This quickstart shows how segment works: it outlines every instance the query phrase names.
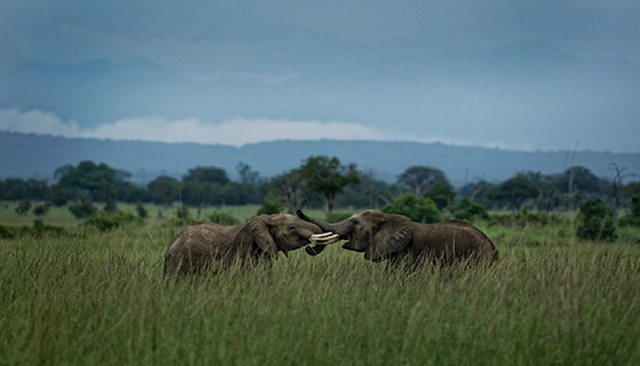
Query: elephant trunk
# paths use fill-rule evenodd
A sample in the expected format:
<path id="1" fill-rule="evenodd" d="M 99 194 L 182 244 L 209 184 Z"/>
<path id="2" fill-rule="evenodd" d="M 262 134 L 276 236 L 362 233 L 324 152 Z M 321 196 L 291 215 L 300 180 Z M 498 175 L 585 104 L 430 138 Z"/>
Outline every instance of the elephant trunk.
<path id="1" fill-rule="evenodd" d="M 308 217 L 299 209 L 296 212 L 297 216 L 303 220 L 310 222 L 316 225 L 321 228 L 324 232 L 335 232 L 335 228 L 330 224 L 324 221 Z"/>
<path id="2" fill-rule="evenodd" d="M 307 216 L 299 209 L 296 212 L 298 217 L 304 220 L 312 223 L 316 225 L 321 228 L 325 232 L 332 232 L 333 230 L 330 224 L 321 220 L 314 219 Z M 305 252 L 309 255 L 314 256 L 319 254 L 325 249 L 326 245 L 318 245 L 311 247 L 305 247 Z"/>

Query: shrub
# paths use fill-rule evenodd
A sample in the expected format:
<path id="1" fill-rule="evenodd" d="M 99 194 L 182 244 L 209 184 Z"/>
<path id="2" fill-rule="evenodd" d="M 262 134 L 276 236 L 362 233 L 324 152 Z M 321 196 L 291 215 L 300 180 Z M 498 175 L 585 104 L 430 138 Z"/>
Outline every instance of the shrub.
<path id="1" fill-rule="evenodd" d="M 147 217 L 147 211 L 142 203 L 138 202 L 136 205 L 136 211 L 139 217 L 143 219 Z"/>
<path id="2" fill-rule="evenodd" d="M 90 202 L 86 200 L 80 200 L 82 201 L 77 201 L 69 204 L 68 207 L 69 211 L 73 214 L 76 219 L 83 219 L 95 216 L 97 212 L 97 210 L 94 205 Z"/>
<path id="3" fill-rule="evenodd" d="M 491 215 L 492 221 L 507 227 L 518 227 L 523 228 L 531 226 L 536 227 L 559 223 L 559 219 L 555 215 L 542 212 L 533 212 L 529 211 L 529 205 L 524 204 L 517 214 L 495 214 Z"/>
<path id="4" fill-rule="evenodd" d="M 106 215 L 93 217 L 86 221 L 83 225 L 93 227 L 101 231 L 108 231 L 112 229 L 120 227 L 128 223 L 140 223 L 142 222 L 140 218 L 131 213 L 118 212 L 114 214 L 108 214 Z"/>
<path id="5" fill-rule="evenodd" d="M 489 215 L 483 206 L 470 200 L 469 198 L 463 198 L 462 200 L 458 201 L 448 209 L 452 210 L 451 211 L 455 219 L 463 220 L 468 221 L 472 221 L 476 219 L 480 219 L 488 221 L 491 219 Z"/>
<path id="6" fill-rule="evenodd" d="M 30 210 L 32 205 L 30 201 L 26 200 L 22 201 L 21 201 L 16 208 L 15 211 L 18 215 L 23 216 L 27 215 L 28 211 Z"/>
<path id="7" fill-rule="evenodd" d="M 599 198 L 590 198 L 580 204 L 576 233 L 578 238 L 586 240 L 611 241 L 617 239 L 613 218 L 613 210 L 608 206 Z"/>
<path id="8" fill-rule="evenodd" d="M 0 238 L 3 239 L 12 239 L 16 237 L 16 232 L 18 231 L 14 227 L 6 225 L 0 225 Z"/>
<path id="9" fill-rule="evenodd" d="M 631 206 L 630 213 L 624 216 L 619 219 L 619 224 L 622 226 L 640 226 L 640 196 L 633 196 Z"/>
<path id="10" fill-rule="evenodd" d="M 387 213 L 391 213 L 404 215 L 408 217 L 413 221 L 423 223 L 434 223 L 440 221 L 440 212 L 435 204 L 431 199 L 422 197 L 418 199 L 413 193 L 407 193 L 397 198 L 391 203 L 382 208 L 382 212 Z"/>
<path id="11" fill-rule="evenodd" d="M 180 221 L 185 222 L 183 223 L 191 222 L 191 219 L 189 211 L 187 207 L 181 204 L 176 211 L 176 218 Z"/>
<path id="12" fill-rule="evenodd" d="M 262 206 L 258 209 L 257 213 L 258 215 L 263 214 L 276 214 L 281 212 L 284 210 L 284 206 L 282 202 L 278 201 L 271 195 L 264 199 Z"/>
<path id="13" fill-rule="evenodd" d="M 53 236 L 58 237 L 62 236 L 71 235 L 68 231 L 61 227 L 44 224 L 42 220 L 38 219 L 33 221 L 33 227 L 24 226 L 22 229 L 23 233 L 22 234 L 26 233 L 36 237 L 39 237 L 45 234 L 49 236 Z"/>
<path id="14" fill-rule="evenodd" d="M 33 208 L 33 212 L 36 216 L 40 217 L 45 215 L 47 213 L 51 206 L 51 204 L 50 202 L 46 202 L 46 203 L 38 205 Z"/>
<path id="15" fill-rule="evenodd" d="M 214 212 L 208 217 L 209 221 L 222 225 L 235 225 L 239 223 L 237 219 L 233 216 L 230 214 L 222 212 L 217 211 L 215 212 Z"/>
<path id="16" fill-rule="evenodd" d="M 44 224 L 41 220 L 34 220 L 33 224 L 32 226 L 28 225 L 17 227 L 8 226 L 4 225 L 0 225 L 0 238 L 5 239 L 14 239 L 18 237 L 39 237 L 43 235 L 57 237 L 73 235 L 63 228 Z"/>

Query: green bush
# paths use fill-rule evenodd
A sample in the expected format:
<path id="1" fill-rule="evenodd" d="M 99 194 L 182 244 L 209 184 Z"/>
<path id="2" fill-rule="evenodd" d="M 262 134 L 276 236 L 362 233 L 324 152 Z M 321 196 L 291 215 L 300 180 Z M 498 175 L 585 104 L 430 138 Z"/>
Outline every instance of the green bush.
<path id="1" fill-rule="evenodd" d="M 176 212 L 176 218 L 180 221 L 184 222 L 185 223 L 189 223 L 192 221 L 190 215 L 190 213 L 187 206 L 181 204 L 177 209 Z"/>
<path id="2" fill-rule="evenodd" d="M 55 237 L 70 236 L 72 234 L 63 228 L 44 224 L 41 220 L 34 220 L 33 225 L 27 225 L 15 227 L 4 225 L 0 225 L 0 238 L 5 239 L 14 239 L 24 237 L 40 237 L 44 235 Z"/>
<path id="3" fill-rule="evenodd" d="M 147 211 L 142 203 L 138 202 L 136 205 L 136 211 L 139 217 L 143 219 L 147 217 Z"/>
<path id="4" fill-rule="evenodd" d="M 590 198 L 580 204 L 579 209 L 578 220 L 576 232 L 578 238 L 585 240 L 608 241 L 614 241 L 617 237 L 615 230 L 613 215 L 613 210 L 608 206 L 599 198 Z"/>
<path id="5" fill-rule="evenodd" d="M 34 215 L 38 216 L 39 217 L 43 216 L 47 213 L 51 206 L 51 204 L 50 202 L 46 202 L 46 203 L 41 204 L 34 207 L 33 210 Z"/>
<path id="6" fill-rule="evenodd" d="M 422 197 L 418 199 L 413 193 L 406 193 L 396 199 L 391 203 L 382 208 L 382 212 L 387 213 L 391 213 L 404 215 L 408 217 L 413 221 L 421 223 L 434 223 L 440 221 L 440 212 L 435 204 L 431 199 Z"/>
<path id="7" fill-rule="evenodd" d="M 640 226 L 640 197 L 636 196 L 633 196 L 631 206 L 630 213 L 620 218 L 618 222 L 620 226 Z"/>
<path id="8" fill-rule="evenodd" d="M 541 227 L 558 223 L 559 219 L 555 215 L 542 212 L 533 212 L 529 211 L 529 205 L 523 205 L 519 212 L 516 214 L 495 214 L 491 215 L 492 221 L 501 225 L 508 227 L 516 227 L 520 228 L 531 227 Z"/>
<path id="9" fill-rule="evenodd" d="M 92 217 L 97 214 L 97 210 L 95 206 L 90 201 L 84 200 L 76 201 L 68 205 L 68 210 L 73 214 L 76 219 L 83 219 Z"/>
<path id="10" fill-rule="evenodd" d="M 86 226 L 93 227 L 101 231 L 108 231 L 116 228 L 121 227 L 128 223 L 142 223 L 141 219 L 135 215 L 131 213 L 118 212 L 114 214 L 109 214 L 101 216 L 92 217 L 83 224 Z"/>
<path id="11" fill-rule="evenodd" d="M 23 216 L 27 215 L 28 211 L 30 210 L 32 205 L 30 201 L 26 200 L 22 201 L 21 201 L 16 208 L 15 211 L 18 215 Z"/>
<path id="12" fill-rule="evenodd" d="M 214 212 L 208 217 L 209 221 L 222 225 L 236 225 L 239 223 L 237 219 L 233 216 L 230 214 L 222 212 L 217 211 L 215 212 Z"/>
<path id="13" fill-rule="evenodd" d="M 264 199 L 262 206 L 258 209 L 257 213 L 258 215 L 265 214 L 276 214 L 284 211 L 284 206 L 281 202 L 276 200 L 273 196 L 274 195 L 270 195 Z"/>
<path id="14" fill-rule="evenodd" d="M 481 219 L 483 220 L 490 221 L 491 218 L 483 206 L 470 200 L 469 198 L 464 198 L 461 200 L 456 202 L 449 208 L 453 215 L 455 219 L 463 220 L 472 222 L 477 219 Z"/>
<path id="15" fill-rule="evenodd" d="M 3 239 L 12 239 L 16 237 L 17 229 L 14 227 L 6 225 L 0 225 L 0 238 Z"/>

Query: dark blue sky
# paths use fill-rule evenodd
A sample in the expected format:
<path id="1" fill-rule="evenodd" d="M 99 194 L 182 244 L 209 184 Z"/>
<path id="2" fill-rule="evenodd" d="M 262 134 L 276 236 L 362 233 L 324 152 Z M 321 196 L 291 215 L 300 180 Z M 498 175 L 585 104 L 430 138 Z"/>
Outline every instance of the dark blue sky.
<path id="1" fill-rule="evenodd" d="M 61 105 L 68 104 L 64 96 L 79 95 L 75 88 L 54 102 L 27 99 L 15 91 L 0 108 L 0 129 L 55 133 L 77 136 L 232 143 L 237 145 L 266 139 L 295 138 L 389 139 L 431 141 L 521 149 L 571 149 L 578 140 L 580 149 L 623 151 L 639 151 L 636 141 L 640 133 L 640 1 L 517 1 L 497 0 L 475 1 L 362 1 L 325 1 L 321 2 L 279 1 L 136 0 L 120 1 L 48 0 L 0 1 L 0 74 L 9 75 L 26 62 L 73 66 L 97 59 L 118 65 L 133 58 L 146 59 L 186 82 L 197 85 L 170 114 L 161 108 L 168 89 L 154 88 L 155 96 L 128 85 L 120 89 L 137 90 L 124 98 L 135 104 L 143 98 L 148 107 L 129 110 L 101 95 L 118 113 L 96 106 L 92 114 Z M 232 102 L 209 108 L 193 101 L 195 94 L 225 95 Z M 68 77 L 69 72 L 61 72 L 50 79 Z M 104 87 L 104 80 L 86 88 Z M 73 80 L 64 80 L 62 86 L 75 85 Z M 25 89 L 14 80 L 14 90 Z M 156 109 L 149 98 L 160 100 Z M 201 87 L 202 82 L 218 85 Z M 161 126 L 154 132 L 149 126 Z"/>

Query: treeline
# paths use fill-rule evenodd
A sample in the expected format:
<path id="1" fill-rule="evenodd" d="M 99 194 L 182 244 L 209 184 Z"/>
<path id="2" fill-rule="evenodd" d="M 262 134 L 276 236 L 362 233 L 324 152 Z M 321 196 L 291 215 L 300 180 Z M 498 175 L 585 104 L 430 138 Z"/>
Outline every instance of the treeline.
<path id="1" fill-rule="evenodd" d="M 575 210 L 581 202 L 591 198 L 598 198 L 612 207 L 615 215 L 618 209 L 630 207 L 632 197 L 640 194 L 640 182 L 623 182 L 633 176 L 614 164 L 611 165 L 612 179 L 597 177 L 585 167 L 575 166 L 561 173 L 547 175 L 537 172 L 523 171 L 502 182 L 476 181 L 455 189 L 441 170 L 426 166 L 408 167 L 393 184 L 378 180 L 373 173 L 359 170 L 355 164 L 344 165 L 336 157 L 312 156 L 302 162 L 300 166 L 275 177 L 266 178 L 243 162 L 236 166 L 237 180 L 231 180 L 225 170 L 212 166 L 191 168 L 180 180 L 170 176 L 160 176 L 143 187 L 127 181 L 130 176 L 128 172 L 90 161 L 83 161 L 76 166 L 66 165 L 55 170 L 55 183 L 50 184 L 43 180 L 10 178 L 0 182 L 0 201 L 37 201 L 56 206 L 81 203 L 103 203 L 105 211 L 115 211 L 117 202 L 144 203 L 171 205 L 176 202 L 193 207 L 228 205 L 261 204 L 274 210 L 294 212 L 299 207 L 325 207 L 330 214 L 334 207 L 380 208 L 409 193 L 418 198 L 428 198 L 441 210 L 454 210 L 462 202 L 471 202 L 486 209 L 509 209 L 517 212 L 525 205 L 547 213 L 556 209 Z"/>

